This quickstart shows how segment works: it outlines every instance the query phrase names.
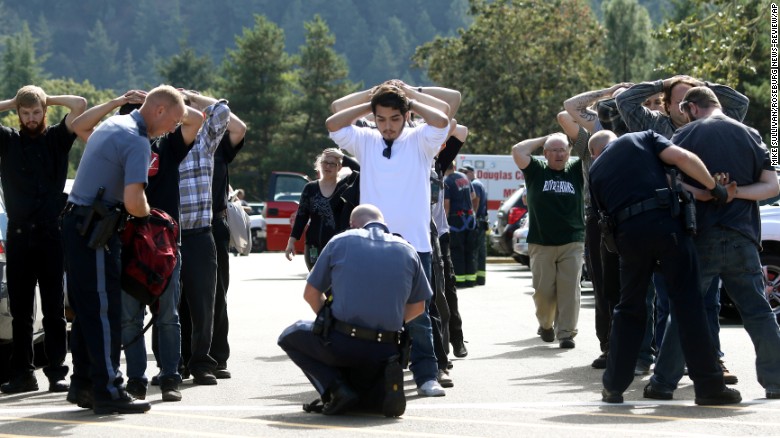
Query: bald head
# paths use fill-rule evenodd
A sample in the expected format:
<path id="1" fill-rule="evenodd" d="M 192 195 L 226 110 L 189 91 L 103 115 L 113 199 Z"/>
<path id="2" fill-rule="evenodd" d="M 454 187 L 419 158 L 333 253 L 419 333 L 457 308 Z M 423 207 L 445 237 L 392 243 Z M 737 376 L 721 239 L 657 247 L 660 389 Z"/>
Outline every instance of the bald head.
<path id="1" fill-rule="evenodd" d="M 181 123 L 185 112 L 185 106 L 183 97 L 179 91 L 171 86 L 167 85 L 161 85 L 151 90 L 147 95 L 143 104 L 139 110 L 146 124 L 148 137 L 151 138 L 157 137 L 168 132 L 173 132 L 177 126 Z"/>
<path id="2" fill-rule="evenodd" d="M 591 154 L 594 159 L 598 157 L 606 146 L 609 143 L 618 138 L 614 132 L 607 130 L 601 130 L 592 135 L 588 143 L 588 148 Z"/>
<path id="3" fill-rule="evenodd" d="M 361 228 L 367 224 L 373 222 L 377 222 L 384 223 L 384 218 L 380 210 L 376 206 L 369 204 L 361 204 L 354 208 L 350 217 L 350 224 L 351 228 Z"/>

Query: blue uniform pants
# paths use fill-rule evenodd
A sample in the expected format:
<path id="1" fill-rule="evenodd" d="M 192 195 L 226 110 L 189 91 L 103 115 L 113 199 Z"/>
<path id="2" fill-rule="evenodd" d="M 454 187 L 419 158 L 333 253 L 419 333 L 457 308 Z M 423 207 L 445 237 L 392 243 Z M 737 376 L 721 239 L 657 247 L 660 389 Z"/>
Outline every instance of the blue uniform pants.
<path id="1" fill-rule="evenodd" d="M 69 302 L 75 313 L 71 335 L 71 349 L 73 366 L 72 385 L 84 388 L 91 386 L 95 400 L 106 400 L 119 398 L 121 391 L 122 375 L 119 370 L 121 334 L 121 284 L 120 280 L 121 264 L 120 255 L 121 245 L 117 235 L 113 236 L 105 247 L 95 251 L 87 246 L 87 238 L 80 235 L 78 231 L 80 217 L 74 214 L 66 214 L 62 222 L 62 237 L 68 282 L 68 292 Z"/>

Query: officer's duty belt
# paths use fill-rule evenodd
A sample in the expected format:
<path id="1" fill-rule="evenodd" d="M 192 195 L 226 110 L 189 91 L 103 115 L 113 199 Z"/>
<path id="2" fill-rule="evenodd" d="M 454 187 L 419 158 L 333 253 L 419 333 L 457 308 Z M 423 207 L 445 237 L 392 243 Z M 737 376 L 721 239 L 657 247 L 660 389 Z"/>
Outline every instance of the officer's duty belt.
<path id="1" fill-rule="evenodd" d="M 64 210 L 64 214 L 72 214 L 83 217 L 88 215 L 88 213 L 92 210 L 92 206 L 83 206 L 68 202 Z"/>
<path id="2" fill-rule="evenodd" d="M 617 212 L 615 216 L 616 225 L 632 217 L 647 211 L 658 209 L 670 208 L 671 200 L 670 201 L 671 192 L 666 192 L 667 198 L 665 199 L 661 199 L 657 196 L 631 205 Z"/>
<path id="3" fill-rule="evenodd" d="M 354 338 L 382 343 L 398 344 L 398 332 L 394 331 L 381 331 L 368 329 L 359 327 L 340 321 L 336 320 L 332 327 L 335 331 Z"/>

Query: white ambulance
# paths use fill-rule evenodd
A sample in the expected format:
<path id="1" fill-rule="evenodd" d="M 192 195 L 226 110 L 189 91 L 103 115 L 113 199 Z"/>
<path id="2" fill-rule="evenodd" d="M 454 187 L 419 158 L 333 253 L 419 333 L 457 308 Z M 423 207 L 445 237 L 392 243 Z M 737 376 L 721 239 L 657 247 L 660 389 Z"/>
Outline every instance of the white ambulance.
<path id="1" fill-rule="evenodd" d="M 456 158 L 456 168 L 460 169 L 468 164 L 474 168 L 475 178 L 481 181 L 485 187 L 488 195 L 488 204 L 489 224 L 493 224 L 496 220 L 496 214 L 502 202 L 518 189 L 525 185 L 524 175 L 518 168 L 511 155 L 494 155 L 460 154 Z"/>

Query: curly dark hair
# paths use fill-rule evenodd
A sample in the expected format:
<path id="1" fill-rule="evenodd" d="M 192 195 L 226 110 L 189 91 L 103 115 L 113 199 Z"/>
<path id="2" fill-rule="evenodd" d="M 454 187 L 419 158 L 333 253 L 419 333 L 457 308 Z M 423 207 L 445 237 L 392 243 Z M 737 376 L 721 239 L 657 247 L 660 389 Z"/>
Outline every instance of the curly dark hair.
<path id="1" fill-rule="evenodd" d="M 371 105 L 372 113 L 376 114 L 376 107 L 377 105 L 399 110 L 405 116 L 409 109 L 409 102 L 403 90 L 395 85 L 383 84 L 376 89 L 371 98 Z"/>

